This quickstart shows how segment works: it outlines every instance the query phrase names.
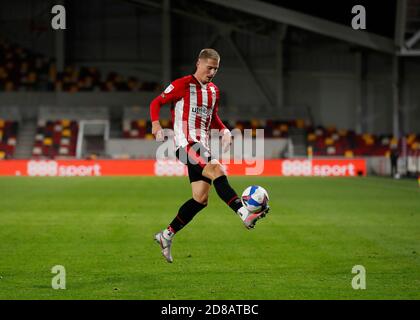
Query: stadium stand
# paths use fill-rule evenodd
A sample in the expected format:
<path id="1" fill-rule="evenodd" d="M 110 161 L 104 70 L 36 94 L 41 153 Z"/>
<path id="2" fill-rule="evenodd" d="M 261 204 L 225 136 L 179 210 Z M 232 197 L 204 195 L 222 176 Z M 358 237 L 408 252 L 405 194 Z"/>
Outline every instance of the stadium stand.
<path id="1" fill-rule="evenodd" d="M 157 83 L 148 81 L 141 81 L 135 77 L 130 77 L 126 78 L 117 73 L 113 72 L 103 76 L 98 69 L 93 67 L 78 67 L 71 65 L 67 65 L 63 72 L 58 72 L 54 60 L 45 56 L 38 54 L 0 38 L 0 91 L 12 92 L 13 91 L 61 91 L 68 92 L 101 91 L 109 92 L 118 91 L 152 91 L 160 89 Z"/>
<path id="2" fill-rule="evenodd" d="M 225 124 L 231 129 L 238 129 L 242 131 L 250 128 L 254 137 L 257 129 L 264 129 L 265 138 L 272 139 L 292 139 L 295 128 L 303 131 L 306 135 L 307 155 L 326 157 L 389 157 L 392 146 L 397 145 L 401 153 L 405 150 L 406 156 L 418 156 L 420 149 L 420 134 L 412 133 L 404 136 L 397 141 L 392 135 L 357 134 L 353 130 L 339 129 L 334 127 L 312 126 L 306 121 L 300 119 L 296 120 L 275 120 L 271 119 L 263 120 L 252 119 L 248 120 L 238 120 L 224 119 Z M 40 107 L 35 123 L 36 127 L 28 155 L 35 159 L 70 158 L 76 157 L 81 120 L 95 120 L 102 119 L 111 123 L 109 116 L 109 108 L 76 107 L 70 108 Z M 147 108 L 135 106 L 133 107 L 125 107 L 120 125 L 114 125 L 114 131 L 113 138 L 118 139 L 113 141 L 113 147 L 109 150 L 117 150 L 117 146 L 133 140 L 154 142 Z M 16 148 L 19 148 L 19 140 L 18 129 L 20 125 L 19 115 L 16 107 L 0 107 L 0 159 L 11 159 L 16 158 Z M 161 113 L 167 112 L 160 124 L 165 128 L 172 128 L 172 123 L 170 119 L 169 108 Z M 128 153 L 132 157 L 142 157 L 141 153 L 136 156 L 134 149 L 138 150 L 138 144 L 134 144 Z M 155 147 L 153 143 L 145 156 L 149 157 Z M 115 155 L 111 153 L 106 155 L 113 158 Z"/>
<path id="3" fill-rule="evenodd" d="M 246 129 L 252 130 L 252 136 L 256 137 L 256 129 L 264 129 L 264 136 L 267 138 L 285 138 L 289 137 L 289 128 L 305 128 L 305 120 L 299 120 L 286 121 L 282 120 L 262 120 L 258 119 L 244 120 L 232 120 L 227 119 L 222 120 L 230 130 L 237 129 L 243 132 Z M 151 121 L 146 118 L 129 118 L 124 117 L 123 124 L 123 137 L 126 138 L 154 139 L 153 135 L 150 134 L 151 130 Z M 163 128 L 172 128 L 172 119 L 162 119 L 161 124 Z"/>
<path id="4" fill-rule="evenodd" d="M 254 137 L 257 129 L 264 129 L 265 138 L 291 138 L 295 129 L 303 130 L 306 135 L 306 146 L 310 149 L 309 153 L 314 156 L 331 157 L 345 157 L 370 156 L 389 157 L 391 146 L 398 143 L 399 148 L 402 149 L 405 141 L 408 155 L 417 154 L 420 149 L 420 135 L 410 134 L 402 138 L 398 141 L 389 134 L 378 135 L 370 134 L 357 134 L 352 130 L 342 129 L 338 129 L 334 127 L 311 126 L 310 122 L 302 119 L 290 120 L 275 120 L 271 119 L 263 120 L 259 119 L 241 120 L 237 120 L 223 119 L 224 122 L 230 130 L 235 129 L 243 130 L 248 129 L 252 129 L 252 134 Z M 152 140 L 155 138 L 151 134 L 151 123 L 145 108 L 135 107 L 125 109 L 123 118 L 122 131 L 122 137 L 128 139 L 139 139 Z M 167 118 L 161 121 L 163 128 L 171 128 L 173 122 Z"/>
<path id="5" fill-rule="evenodd" d="M 346 157 L 361 156 L 385 156 L 389 158 L 391 146 L 398 145 L 400 150 L 406 147 L 408 155 L 413 154 L 420 149 L 420 135 L 412 134 L 407 135 L 398 140 L 391 135 L 357 134 L 351 130 L 338 130 L 334 127 L 330 127 L 326 128 L 321 126 L 308 129 L 307 140 L 308 145 L 312 150 L 314 156 L 342 156 Z"/>
<path id="6" fill-rule="evenodd" d="M 413 133 L 406 135 L 397 141 L 392 135 L 357 134 L 353 130 L 339 129 L 334 127 L 312 126 L 306 121 L 301 119 L 293 120 L 281 120 L 265 119 L 235 120 L 225 119 L 224 123 L 231 129 L 238 129 L 242 131 L 250 128 L 254 137 L 257 129 L 264 129 L 265 138 L 274 139 L 292 139 L 295 128 L 303 131 L 306 135 L 306 142 L 307 154 L 314 156 L 331 157 L 390 157 L 391 146 L 397 145 L 401 153 L 404 149 L 408 156 L 417 156 L 420 150 L 420 134 Z M 69 108 L 41 107 L 38 113 L 35 132 L 29 155 L 35 159 L 68 158 L 76 158 L 78 138 L 80 129 L 80 121 L 102 119 L 110 122 L 108 108 L 77 107 Z M 136 106 L 132 107 L 125 107 L 120 125 L 114 127 L 115 131 L 113 137 L 121 140 L 114 141 L 112 150 L 116 150 L 116 145 L 131 140 L 148 140 L 152 142 L 154 138 L 151 132 L 151 123 L 148 116 L 148 108 Z M 11 159 L 16 158 L 16 147 L 19 147 L 19 114 L 11 114 L 20 108 L 11 107 L 7 108 L 2 106 L 0 114 L 0 159 Z M 166 113 L 160 122 L 164 128 L 172 128 L 172 123 L 170 119 L 169 108 L 161 112 Z M 130 151 L 131 157 L 135 155 L 134 151 Z M 150 150 L 156 147 L 152 143 Z M 136 143 L 133 148 L 139 148 Z M 108 157 L 114 157 L 110 153 Z"/>

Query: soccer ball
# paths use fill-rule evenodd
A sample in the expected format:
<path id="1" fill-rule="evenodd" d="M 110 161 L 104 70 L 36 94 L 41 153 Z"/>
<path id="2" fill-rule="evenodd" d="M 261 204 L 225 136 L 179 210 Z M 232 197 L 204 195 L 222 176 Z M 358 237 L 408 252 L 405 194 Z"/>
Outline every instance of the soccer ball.
<path id="1" fill-rule="evenodd" d="M 269 197 L 267 191 L 261 186 L 254 185 L 246 188 L 242 194 L 241 199 L 243 206 L 246 207 L 249 212 L 253 213 L 257 213 L 265 209 L 268 205 Z"/>

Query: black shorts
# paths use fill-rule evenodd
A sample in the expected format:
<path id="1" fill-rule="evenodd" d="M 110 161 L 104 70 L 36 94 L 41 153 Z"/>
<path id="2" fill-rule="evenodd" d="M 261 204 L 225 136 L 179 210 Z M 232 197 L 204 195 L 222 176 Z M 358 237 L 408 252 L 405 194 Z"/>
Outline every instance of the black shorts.
<path id="1" fill-rule="evenodd" d="M 186 165 L 187 165 L 190 183 L 197 181 L 204 181 L 210 184 L 212 180 L 202 175 L 203 170 L 207 163 L 209 163 L 212 159 L 210 151 L 206 148 L 200 143 L 192 143 L 185 147 L 181 147 L 176 150 L 176 158 Z"/>

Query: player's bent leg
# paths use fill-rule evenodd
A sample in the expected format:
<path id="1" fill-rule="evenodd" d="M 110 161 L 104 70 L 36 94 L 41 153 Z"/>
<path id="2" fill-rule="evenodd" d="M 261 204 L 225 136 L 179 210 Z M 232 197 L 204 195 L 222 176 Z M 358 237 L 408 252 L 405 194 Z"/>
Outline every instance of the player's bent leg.
<path id="1" fill-rule="evenodd" d="M 212 181 L 224 175 L 226 175 L 225 171 L 223 167 L 218 160 L 213 159 L 209 162 L 211 163 L 206 164 L 203 170 L 202 175 L 212 180 Z"/>
<path id="2" fill-rule="evenodd" d="M 260 219 L 265 217 L 266 213 L 268 212 L 268 208 L 260 212 L 256 213 L 251 213 L 243 206 L 241 201 L 237 194 L 230 185 L 224 170 L 221 164 L 217 160 L 213 160 L 205 166 L 202 175 L 212 180 L 216 191 L 219 197 L 236 213 L 240 216 L 244 224 L 247 229 L 251 229 L 255 227 L 256 222 Z"/>
<path id="3" fill-rule="evenodd" d="M 193 181 L 195 182 L 191 182 L 192 192 L 193 199 L 199 203 L 206 206 L 208 203 L 208 199 L 209 193 L 211 186 L 210 184 L 204 181 Z"/>

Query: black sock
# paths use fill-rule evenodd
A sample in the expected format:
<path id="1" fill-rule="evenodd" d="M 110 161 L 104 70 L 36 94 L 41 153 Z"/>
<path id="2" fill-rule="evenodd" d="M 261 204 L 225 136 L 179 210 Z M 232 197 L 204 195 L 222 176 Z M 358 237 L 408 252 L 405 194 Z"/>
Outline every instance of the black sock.
<path id="1" fill-rule="evenodd" d="M 185 202 L 180 208 L 177 215 L 174 219 L 169 225 L 172 229 L 174 233 L 178 232 L 180 230 L 191 221 L 196 214 L 204 208 L 207 206 L 195 201 L 192 197 L 191 199 Z"/>
<path id="2" fill-rule="evenodd" d="M 216 191 L 220 198 L 236 213 L 238 209 L 242 207 L 242 204 L 240 199 L 236 193 L 229 184 L 229 183 L 225 174 L 213 180 L 213 183 Z"/>

